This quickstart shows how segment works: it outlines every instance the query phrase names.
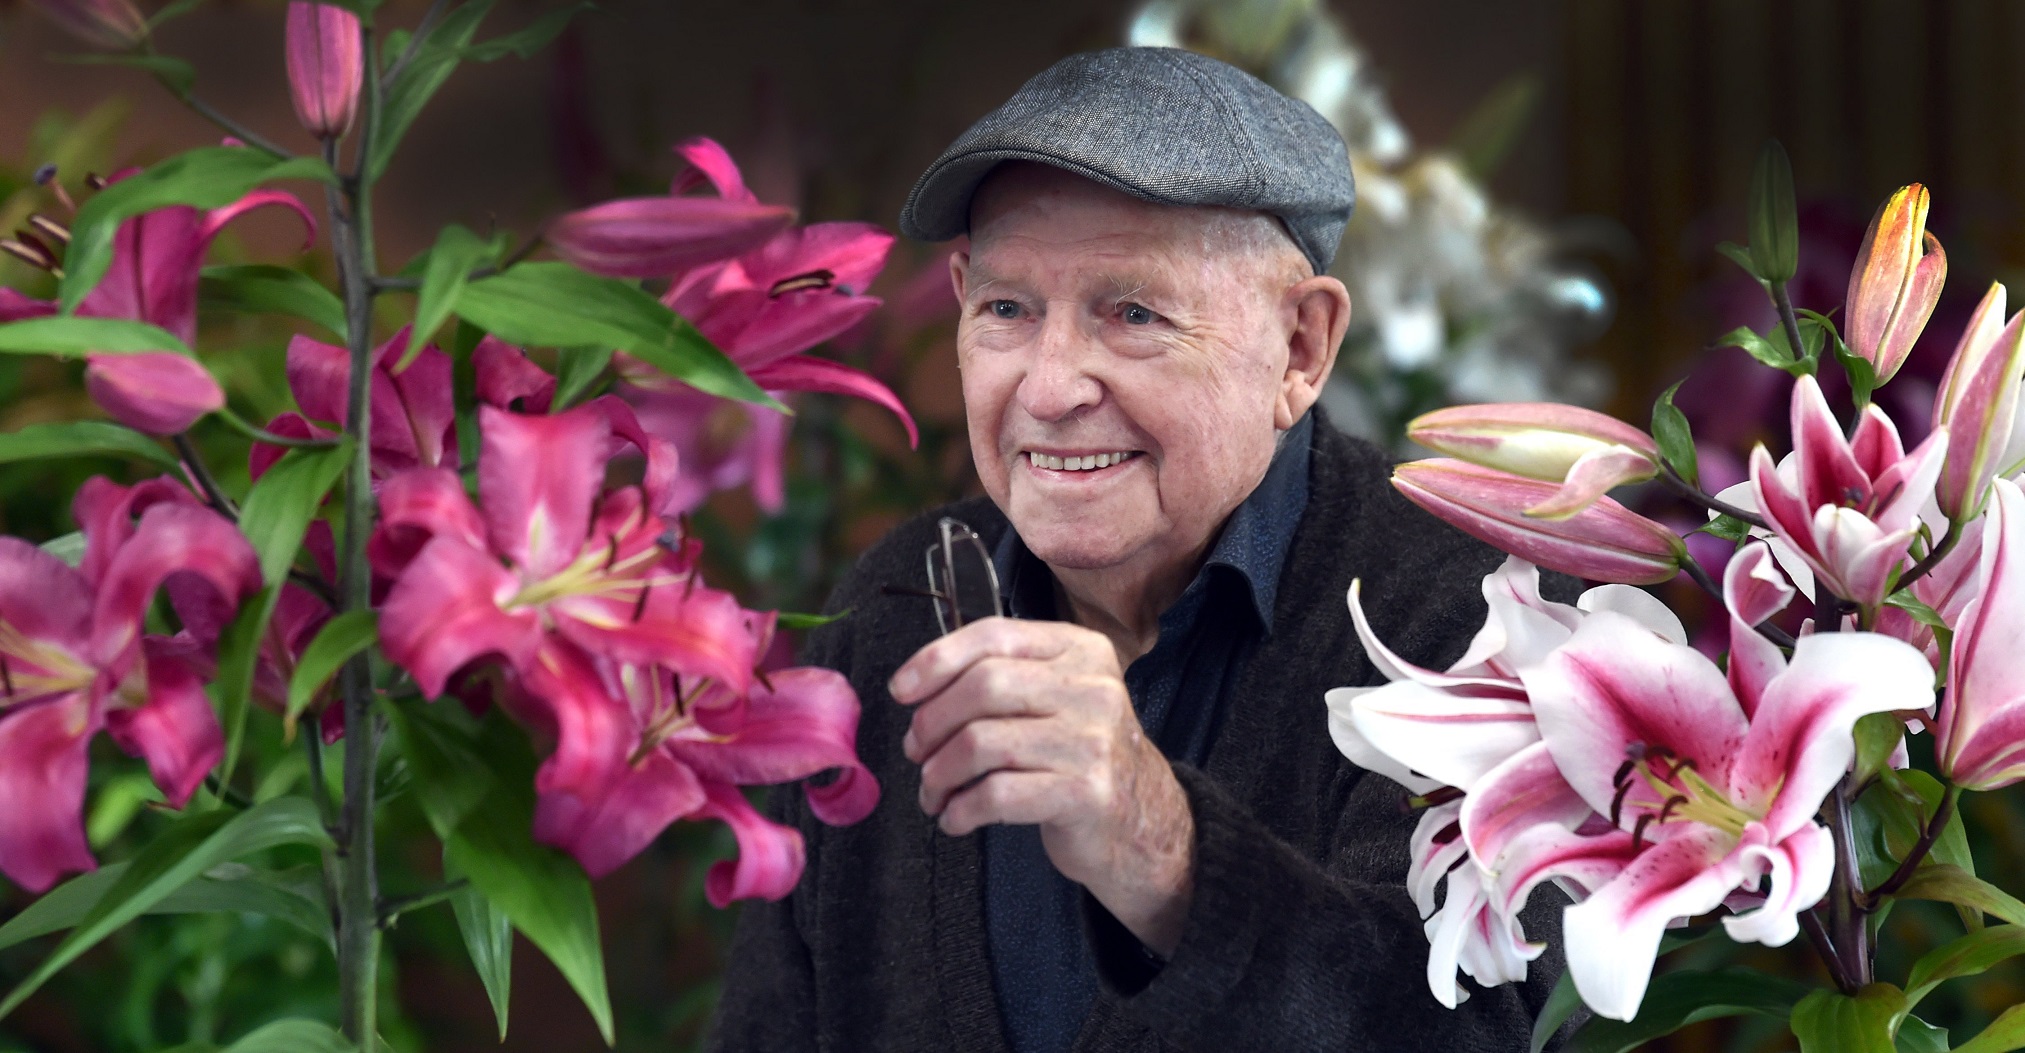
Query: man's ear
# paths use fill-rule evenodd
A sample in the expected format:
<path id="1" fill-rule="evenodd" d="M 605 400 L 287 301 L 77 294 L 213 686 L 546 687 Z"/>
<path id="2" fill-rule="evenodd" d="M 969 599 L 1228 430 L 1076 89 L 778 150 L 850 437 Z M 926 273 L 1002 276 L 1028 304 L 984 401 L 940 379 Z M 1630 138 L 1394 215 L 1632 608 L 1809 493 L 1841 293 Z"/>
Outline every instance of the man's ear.
<path id="1" fill-rule="evenodd" d="M 1288 361 L 1275 411 L 1275 427 L 1286 431 L 1316 402 L 1331 371 L 1351 317 L 1350 294 L 1340 280 L 1327 274 L 1303 279 L 1287 290 L 1286 300 L 1291 312 L 1292 325 L 1288 335 Z"/>
<path id="2" fill-rule="evenodd" d="M 969 262 L 968 253 L 961 251 L 953 251 L 949 258 L 949 269 L 954 293 L 959 304 L 965 302 L 967 273 Z"/>

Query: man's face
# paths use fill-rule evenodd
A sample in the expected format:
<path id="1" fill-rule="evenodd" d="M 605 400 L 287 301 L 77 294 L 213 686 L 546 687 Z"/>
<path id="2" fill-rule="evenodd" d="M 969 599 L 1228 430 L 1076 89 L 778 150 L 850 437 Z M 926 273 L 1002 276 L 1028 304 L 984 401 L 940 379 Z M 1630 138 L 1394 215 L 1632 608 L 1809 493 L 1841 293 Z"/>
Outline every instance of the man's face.
<path id="1" fill-rule="evenodd" d="M 1081 570 L 1131 569 L 1151 574 L 1200 556 L 1223 521 L 1260 481 L 1274 453 L 1276 433 L 1307 407 L 1288 405 L 1289 337 L 1299 314 L 1288 291 L 1308 273 L 1304 259 L 1268 217 L 1253 213 L 1149 204 L 1048 166 L 1002 165 L 974 198 L 971 252 L 952 258 L 952 273 L 962 305 L 958 350 L 973 458 L 985 488 L 1036 555 L 1056 567 Z"/>

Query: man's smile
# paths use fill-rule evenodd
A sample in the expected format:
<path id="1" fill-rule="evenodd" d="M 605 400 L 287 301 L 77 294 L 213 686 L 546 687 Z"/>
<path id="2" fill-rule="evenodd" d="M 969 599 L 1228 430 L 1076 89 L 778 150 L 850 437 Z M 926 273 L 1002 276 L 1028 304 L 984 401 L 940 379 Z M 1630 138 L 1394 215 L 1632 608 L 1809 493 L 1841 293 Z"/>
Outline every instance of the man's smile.
<path id="1" fill-rule="evenodd" d="M 1137 450 L 1090 452 L 1063 450 L 1052 451 L 1026 450 L 1022 457 L 1032 473 L 1045 478 L 1056 478 L 1073 474 L 1089 476 L 1114 474 L 1108 470 L 1122 467 L 1128 462 L 1138 458 L 1144 452 Z"/>

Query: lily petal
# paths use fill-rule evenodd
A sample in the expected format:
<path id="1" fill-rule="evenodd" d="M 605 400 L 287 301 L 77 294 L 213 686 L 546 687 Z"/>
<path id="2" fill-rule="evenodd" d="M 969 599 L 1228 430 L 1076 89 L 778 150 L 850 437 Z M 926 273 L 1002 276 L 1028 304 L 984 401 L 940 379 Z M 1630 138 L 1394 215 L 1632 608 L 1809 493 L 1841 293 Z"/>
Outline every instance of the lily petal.
<path id="1" fill-rule="evenodd" d="M 1671 921 L 1712 911 L 1741 883 L 1744 871 L 1741 860 L 1732 856 L 1733 839 L 1718 831 L 1694 825 L 1640 853 L 1618 876 L 1592 892 L 1589 898 L 1566 909 L 1563 926 L 1569 973 L 1583 1000 L 1601 1017 L 1628 1021 L 1635 1015 L 1648 986 L 1660 939 Z"/>
<path id="2" fill-rule="evenodd" d="M 52 886 L 64 873 L 94 870 L 95 864 L 85 838 L 82 815 L 88 765 L 87 744 L 96 727 L 83 694 L 74 695 L 0 715 L 0 799 L 13 803 L 0 811 L 0 871 L 26 890 L 37 894 Z"/>
<path id="3" fill-rule="evenodd" d="M 479 491 L 493 549 L 507 556 L 533 578 L 548 578 L 575 560 L 586 538 L 595 498 L 602 485 L 610 430 L 606 415 L 594 407 L 580 406 L 560 414 L 537 416 L 505 412 L 483 405 L 478 411 L 482 445 L 479 466 Z"/>
<path id="4" fill-rule="evenodd" d="M 148 352 L 133 354 L 87 354 L 86 387 L 93 400 L 117 421 L 149 435 L 168 436 L 187 430 L 197 419 L 224 406 L 224 393 L 208 370 L 193 358 L 173 352 Z"/>
<path id="5" fill-rule="evenodd" d="M 442 696 L 449 678 L 464 666 L 492 654 L 502 657 L 517 668 L 526 668 L 539 644 L 540 625 L 537 613 L 531 610 L 505 611 L 500 605 L 517 591 L 519 582 L 486 551 L 449 536 L 439 536 L 425 544 L 404 569 L 382 605 L 380 624 L 381 644 L 388 658 L 410 672 L 427 698 Z"/>
<path id="6" fill-rule="evenodd" d="M 797 356 L 778 360 L 750 370 L 751 380 L 769 391 L 812 391 L 843 395 L 870 401 L 891 411 L 899 418 L 908 435 L 910 448 L 919 448 L 919 433 L 915 421 L 896 395 L 886 386 L 870 375 L 832 361 L 805 356 Z"/>
<path id="7" fill-rule="evenodd" d="M 847 679 L 830 669 L 800 667 L 772 672 L 766 682 L 752 686 L 743 723 L 734 734 L 671 738 L 665 748 L 706 780 L 741 785 L 772 784 L 807 778 L 826 770 L 839 770 L 839 777 L 827 784 L 806 787 L 811 809 L 820 820 L 833 825 L 853 824 L 871 813 L 881 794 L 876 777 L 857 759 L 856 742 L 859 702 Z"/>
<path id="8" fill-rule="evenodd" d="M 702 784 L 688 767 L 661 751 L 651 751 L 604 794 L 588 801 L 566 792 L 544 793 L 538 801 L 534 823 L 535 840 L 569 852 L 593 879 L 603 877 L 644 850 L 668 825 L 696 811 L 706 798 Z"/>
<path id="9" fill-rule="evenodd" d="M 1799 932 L 1797 913 L 1817 904 L 1828 892 L 1836 862 L 1832 838 L 1825 827 L 1809 822 L 1773 845 L 1761 842 L 1762 831 L 1747 829 L 1740 852 L 1741 861 L 1748 870 L 1762 868 L 1768 878 L 1764 903 L 1748 913 L 1721 919 L 1728 935 L 1736 942 L 1756 942 L 1775 947 L 1789 943 Z"/>
<path id="10" fill-rule="evenodd" d="M 206 581 L 232 606 L 260 589 L 263 580 L 256 552 L 238 529 L 210 509 L 173 501 L 153 505 L 143 512 L 131 538 L 118 551 L 97 588 L 94 607 L 92 648 L 95 661 L 112 669 L 140 634 L 144 615 L 157 590 L 170 575 L 189 574 Z"/>
<path id="11" fill-rule="evenodd" d="M 706 898 L 720 910 L 736 899 L 753 898 L 779 900 L 792 891 L 802 872 L 806 849 L 799 831 L 769 821 L 756 811 L 737 788 L 726 784 L 705 784 L 706 800 L 697 817 L 722 819 L 731 827 L 740 848 L 736 860 L 713 863 L 706 878 Z"/>
<path id="12" fill-rule="evenodd" d="M 179 657 L 148 647 L 145 660 L 147 695 L 145 703 L 138 708 L 112 707 L 106 717 L 107 730 L 124 750 L 145 758 L 155 782 L 171 807 L 181 808 L 224 754 L 225 742 L 218 720 L 197 673 Z"/>

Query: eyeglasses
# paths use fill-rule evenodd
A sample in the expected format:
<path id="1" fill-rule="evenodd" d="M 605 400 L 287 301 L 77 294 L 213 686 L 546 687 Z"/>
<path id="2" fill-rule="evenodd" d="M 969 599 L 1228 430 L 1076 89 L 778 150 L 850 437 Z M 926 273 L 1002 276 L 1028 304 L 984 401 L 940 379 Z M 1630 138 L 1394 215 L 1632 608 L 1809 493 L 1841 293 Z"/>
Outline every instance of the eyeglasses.
<path id="1" fill-rule="evenodd" d="M 939 521 L 939 541 L 928 546 L 924 552 L 929 588 L 890 584 L 881 587 L 884 594 L 928 597 L 936 601 L 935 612 L 940 632 L 946 635 L 972 622 L 1002 614 L 999 584 L 991 558 L 982 540 L 969 526 L 954 518 L 944 517 Z"/>

